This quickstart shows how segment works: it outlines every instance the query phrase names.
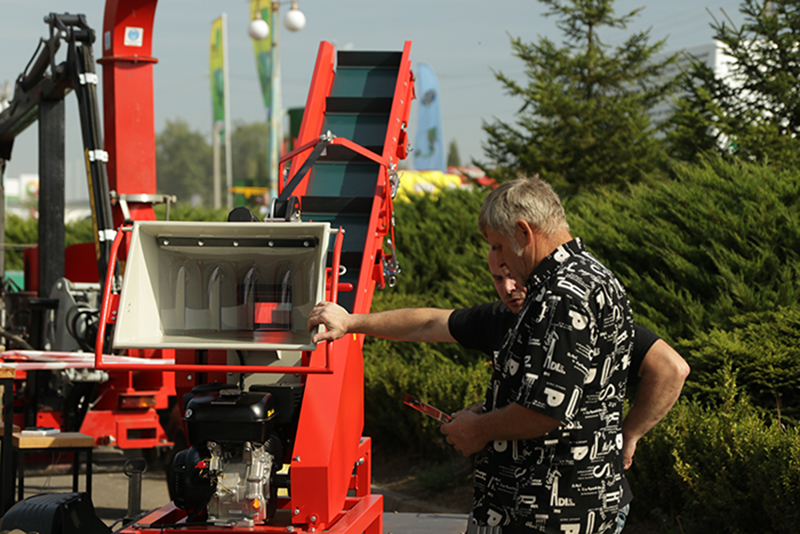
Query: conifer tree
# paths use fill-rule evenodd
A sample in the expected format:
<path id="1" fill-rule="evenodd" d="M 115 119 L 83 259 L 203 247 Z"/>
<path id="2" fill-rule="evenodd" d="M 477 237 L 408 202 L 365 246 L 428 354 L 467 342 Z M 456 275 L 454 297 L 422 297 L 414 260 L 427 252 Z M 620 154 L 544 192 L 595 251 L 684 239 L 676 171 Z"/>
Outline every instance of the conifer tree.
<path id="1" fill-rule="evenodd" d="M 458 148 L 457 142 L 454 140 L 452 140 L 449 146 L 448 154 L 447 159 L 447 166 L 452 166 L 457 167 L 461 166 L 461 160 Z"/>
<path id="2" fill-rule="evenodd" d="M 210 204 L 212 189 L 212 148 L 201 132 L 193 131 L 185 120 L 184 119 L 167 120 L 165 127 L 156 137 L 156 162 L 159 192 L 178 196 L 178 201 L 189 203 L 194 194 L 200 194 L 206 204 Z"/>
<path id="3" fill-rule="evenodd" d="M 612 47 L 601 40 L 600 32 L 607 29 L 622 30 L 641 10 L 637 9 L 621 17 L 615 16 L 611 0 L 539 0 L 550 7 L 545 15 L 558 17 L 557 26 L 565 35 L 562 47 L 542 36 L 536 43 L 526 43 L 520 38 L 512 38 L 513 53 L 525 63 L 526 82 L 518 82 L 500 72 L 495 74 L 508 94 L 522 99 L 522 105 L 513 123 L 497 120 L 482 126 L 489 137 L 482 147 L 491 163 L 485 167 L 499 167 L 501 177 L 537 174 L 564 190 L 606 184 L 621 184 L 637 181 L 659 167 L 664 161 L 662 142 L 657 139 L 648 112 L 665 99 L 674 85 L 674 80 L 666 75 L 666 69 L 677 60 L 677 55 L 656 59 L 665 44 L 663 40 L 650 44 L 649 31 L 634 33 L 620 45 Z"/>
<path id="4" fill-rule="evenodd" d="M 679 159 L 695 161 L 700 153 L 710 150 L 784 166 L 796 166 L 800 161 L 798 135 L 800 131 L 800 94 L 797 89 L 800 78 L 800 48 L 797 41 L 800 28 L 800 3 L 788 0 L 743 0 L 739 10 L 745 17 L 745 22 L 738 28 L 731 22 L 713 20 L 714 39 L 720 42 L 731 59 L 728 75 L 724 78 L 717 76 L 712 69 L 695 59 L 681 83 L 684 96 L 679 100 L 677 110 L 671 119 L 667 136 L 672 154 Z"/>

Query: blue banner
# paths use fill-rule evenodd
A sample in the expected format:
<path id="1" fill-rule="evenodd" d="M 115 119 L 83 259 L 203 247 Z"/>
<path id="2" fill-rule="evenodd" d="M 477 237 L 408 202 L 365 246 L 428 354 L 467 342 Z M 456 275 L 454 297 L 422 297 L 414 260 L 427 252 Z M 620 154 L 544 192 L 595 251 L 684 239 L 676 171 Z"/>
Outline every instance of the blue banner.
<path id="1" fill-rule="evenodd" d="M 413 154 L 416 170 L 437 170 L 446 173 L 446 164 L 438 82 L 433 69 L 425 63 L 419 63 L 417 67 L 416 84 L 416 92 L 419 104 L 416 137 Z"/>

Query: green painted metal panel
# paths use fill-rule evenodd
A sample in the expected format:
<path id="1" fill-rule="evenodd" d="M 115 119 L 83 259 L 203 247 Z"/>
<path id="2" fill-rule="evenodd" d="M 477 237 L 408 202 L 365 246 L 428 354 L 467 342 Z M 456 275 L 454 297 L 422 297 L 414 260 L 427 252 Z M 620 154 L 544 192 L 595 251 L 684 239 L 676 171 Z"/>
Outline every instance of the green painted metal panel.
<path id="1" fill-rule="evenodd" d="M 314 166 L 311 177 L 309 178 L 307 195 L 320 196 L 373 197 L 375 192 L 379 168 L 378 164 L 350 163 L 345 164 L 321 163 Z"/>
<path id="2" fill-rule="evenodd" d="M 389 69 L 381 67 L 351 67 L 347 68 L 338 68 L 331 91 L 330 96 L 335 97 L 391 97 L 394 93 L 395 86 L 397 81 L 397 69 Z"/>
<path id="3" fill-rule="evenodd" d="M 330 131 L 338 137 L 344 137 L 362 146 L 382 145 L 385 140 L 389 114 L 332 114 L 330 113 L 326 115 L 323 131 Z"/>

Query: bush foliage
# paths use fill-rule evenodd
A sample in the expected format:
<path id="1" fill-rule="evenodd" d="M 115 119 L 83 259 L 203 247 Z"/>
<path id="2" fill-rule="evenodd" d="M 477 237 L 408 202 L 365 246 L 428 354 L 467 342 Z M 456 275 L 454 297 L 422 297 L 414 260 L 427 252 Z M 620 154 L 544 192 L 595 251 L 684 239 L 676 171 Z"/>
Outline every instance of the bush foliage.
<path id="1" fill-rule="evenodd" d="M 664 180 L 633 186 L 628 194 L 605 192 L 574 199 L 568 208 L 568 218 L 575 235 L 583 236 L 589 249 L 608 265 L 622 280 L 631 298 L 638 321 L 670 339 L 690 338 L 714 327 L 730 327 L 732 318 L 743 313 L 768 311 L 783 306 L 794 306 L 800 297 L 798 250 L 800 246 L 800 182 L 796 171 L 711 157 L 697 165 L 675 164 L 675 180 Z"/>
<path id="2" fill-rule="evenodd" d="M 635 496 L 632 513 L 656 519 L 666 531 L 678 531 L 688 534 L 722 533 L 731 534 L 759 532 L 763 534 L 794 532 L 800 518 L 800 494 L 796 491 L 800 482 L 800 437 L 797 427 L 786 429 L 774 419 L 766 418 L 743 396 L 738 396 L 735 375 L 729 365 L 725 370 L 727 381 L 723 386 L 727 396 L 713 403 L 680 401 L 662 422 L 640 441 L 633 466 L 628 473 Z"/>
<path id="3" fill-rule="evenodd" d="M 395 205 L 397 257 L 402 270 L 395 287 L 375 292 L 371 311 L 418 307 L 454 308 L 471 306 L 495 299 L 496 295 L 485 261 L 488 247 L 477 229 L 476 218 L 486 191 L 475 190 L 451 190 L 439 195 L 410 195 L 410 202 L 399 202 Z M 379 445 L 439 457 L 456 454 L 444 441 L 434 420 L 403 405 L 404 394 L 409 393 L 448 412 L 456 411 L 483 398 L 489 375 L 486 356 L 450 343 L 429 344 L 400 342 L 367 337 L 364 346 L 365 370 L 365 430 Z"/>
<path id="4" fill-rule="evenodd" d="M 713 329 L 679 345 L 692 369 L 692 376 L 684 388 L 684 394 L 694 399 L 709 402 L 726 397 L 729 373 L 734 373 L 739 394 L 744 395 L 767 416 L 781 424 L 787 424 L 796 427 L 800 419 L 800 310 L 783 308 L 767 312 L 747 314 L 730 319 L 734 326 L 731 330 Z"/>

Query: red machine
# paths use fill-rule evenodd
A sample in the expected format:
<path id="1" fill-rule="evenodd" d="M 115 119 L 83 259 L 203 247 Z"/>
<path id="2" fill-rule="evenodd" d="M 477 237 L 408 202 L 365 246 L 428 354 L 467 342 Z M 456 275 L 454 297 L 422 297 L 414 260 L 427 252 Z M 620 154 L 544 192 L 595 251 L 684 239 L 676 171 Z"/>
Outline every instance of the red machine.
<path id="1" fill-rule="evenodd" d="M 102 67 L 109 190 L 116 191 L 112 224 L 118 229 L 109 250 L 93 370 L 130 376 L 131 396 L 135 396 L 137 377 L 163 377 L 172 373 L 189 447 L 175 456 L 172 501 L 120 531 L 141 533 L 254 531 L 259 532 L 318 531 L 379 534 L 382 530 L 382 496 L 370 495 L 371 453 L 369 438 L 363 438 L 363 336 L 349 336 L 319 347 L 288 342 L 306 334 L 301 312 L 312 305 L 302 269 L 311 264 L 321 272 L 320 295 L 356 313 L 369 312 L 375 287 L 391 284 L 399 271 L 393 251 L 393 197 L 397 188 L 397 164 L 407 153 L 406 127 L 414 94 L 409 41 L 400 52 L 335 52 L 331 43 L 321 43 L 296 149 L 281 159 L 280 195 L 273 201 L 267 222 L 160 225 L 151 211 L 156 192 L 152 36 L 156 0 L 108 0 L 104 18 Z M 157 337 L 139 334 L 120 318 L 129 314 L 143 318 L 158 316 Z M 158 313 L 149 313 L 129 285 L 143 281 Z M 303 248 L 321 247 L 322 266 L 304 256 Z M 336 234 L 334 246 L 313 233 L 321 225 Z M 125 347 L 127 358 L 109 357 L 113 330 L 116 348 Z M 208 300 L 190 304 L 196 286 L 208 291 Z M 134 47 L 125 33 L 138 32 Z M 153 264 L 139 256 L 157 255 Z M 388 236 L 391 253 L 382 249 Z M 230 220 L 247 220 L 232 212 Z"/>
<path id="2" fill-rule="evenodd" d="M 363 336 L 348 336 L 325 347 L 303 350 L 296 365 L 285 366 L 283 352 L 237 351 L 238 366 L 229 347 L 210 348 L 227 334 L 221 327 L 204 350 L 177 349 L 175 363 L 161 369 L 174 370 L 190 446 L 175 458 L 174 501 L 126 528 L 122 532 L 183 532 L 189 524 L 195 532 L 226 532 L 238 528 L 267 532 L 289 531 L 382 532 L 382 497 L 370 494 L 371 463 L 370 440 L 363 437 Z M 392 198 L 397 186 L 397 162 L 406 155 L 406 126 L 414 93 L 409 57 L 410 43 L 400 52 L 335 52 L 331 43 L 321 43 L 298 142 L 299 148 L 282 159 L 283 178 L 268 221 L 284 221 L 268 228 L 269 246 L 280 238 L 279 230 L 307 220 L 339 228 L 334 248 L 326 253 L 328 268 L 326 297 L 359 314 L 369 310 L 375 285 L 382 286 L 398 272 L 394 255 L 383 253 L 383 239 L 393 231 Z M 123 33 L 135 11 L 121 8 L 123 1 L 107 10 L 105 32 L 111 45 L 104 59 L 105 76 L 113 82 L 106 90 L 106 113 L 113 127 L 149 146 L 145 134 L 153 131 L 146 118 L 135 117 L 141 131 L 120 120 L 135 107 L 120 97 L 121 86 L 112 80 L 125 74 L 125 96 L 143 95 L 143 110 L 149 106 L 152 62 L 147 44 L 152 12 L 139 3 L 134 26 L 145 28 L 145 48 L 134 51 L 123 46 Z M 187 254 L 201 254 L 201 259 L 190 260 L 192 272 L 218 272 L 219 256 L 230 258 L 235 248 L 245 246 L 243 230 L 265 223 L 237 223 L 235 233 L 225 233 L 225 223 L 199 231 L 193 244 L 190 230 L 145 225 L 134 227 L 133 247 L 158 251 L 159 259 L 141 270 L 164 272 L 169 264 L 169 247 L 176 246 Z M 113 295 L 109 279 L 104 296 L 102 324 L 115 322 L 108 312 L 119 307 L 120 315 L 132 305 L 124 295 Z M 152 370 L 150 362 L 120 365 L 105 361 L 101 353 L 103 326 L 98 335 L 97 369 Z M 244 373 L 278 374 L 277 383 L 246 386 Z M 138 259 L 129 256 L 126 277 L 136 276 Z M 122 161 L 124 144 L 116 136 L 116 147 L 108 151 Z M 229 247 L 224 254 L 205 256 L 211 246 Z M 166 335 L 154 339 L 163 344 L 182 343 Z M 222 282 L 212 274 L 201 287 Z M 118 234 L 111 260 L 121 242 L 128 239 Z M 237 274 L 235 266 L 230 277 L 240 280 L 248 278 Z M 181 285 L 190 279 L 176 270 Z M 270 363 L 250 363 L 263 355 Z M 145 166 L 152 158 L 136 156 Z M 263 346 L 269 349 L 271 337 L 266 335 Z M 239 265 L 235 253 L 230 262 Z"/>
<path id="3" fill-rule="evenodd" d="M 27 68 L 16 80 L 14 97 L 0 115 L 0 167 L 11 157 L 14 137 L 38 119 L 39 123 L 40 173 L 39 248 L 26 251 L 26 291 L 3 290 L 5 313 L 1 331 L 8 347 L 28 350 L 11 350 L 2 354 L 3 363 L 15 369 L 14 423 L 22 427 L 53 427 L 68 431 L 78 431 L 93 436 L 97 445 L 114 445 L 124 449 L 148 449 L 172 446 L 161 424 L 161 414 L 167 413 L 175 395 L 174 374 L 157 372 L 101 371 L 94 369 L 92 359 L 81 358 L 77 351 L 92 352 L 97 324 L 100 283 L 106 276 L 109 249 L 117 226 L 125 219 L 153 219 L 152 203 L 166 200 L 155 195 L 154 168 L 149 172 L 153 184 L 131 183 L 128 189 L 114 178 L 112 195 L 106 170 L 107 163 L 116 171 L 115 161 L 104 148 L 93 51 L 94 33 L 82 15 L 50 13 L 45 19 L 50 34 Z M 64 98 L 72 91 L 77 96 L 96 242 L 64 248 Z M 151 358 L 174 358 L 174 353 L 152 350 L 145 355 Z M 60 47 L 67 47 L 66 60 L 57 64 L 56 54 Z M 154 147 L 148 155 L 154 159 Z"/>

